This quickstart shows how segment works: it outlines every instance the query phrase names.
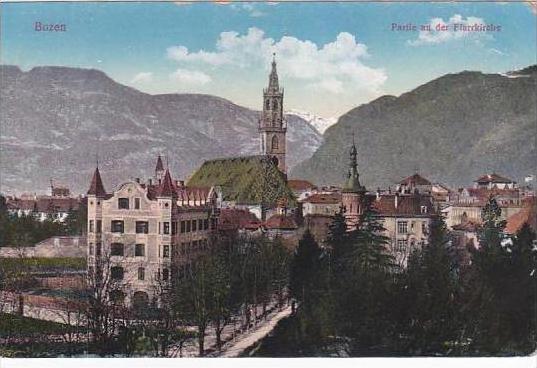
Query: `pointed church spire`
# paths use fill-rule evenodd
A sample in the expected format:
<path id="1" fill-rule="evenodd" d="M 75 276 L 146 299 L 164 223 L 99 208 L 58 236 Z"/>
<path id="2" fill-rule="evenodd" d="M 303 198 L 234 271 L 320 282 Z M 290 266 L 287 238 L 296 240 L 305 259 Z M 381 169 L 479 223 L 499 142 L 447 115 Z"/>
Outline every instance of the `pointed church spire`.
<path id="1" fill-rule="evenodd" d="M 273 53 L 273 57 L 272 66 L 271 72 L 269 76 L 269 84 L 268 89 L 269 91 L 278 92 L 279 90 L 279 84 L 277 70 L 275 57 L 275 53 Z"/>
<path id="2" fill-rule="evenodd" d="M 155 171 L 157 172 L 160 171 L 164 171 L 164 168 L 162 159 L 160 154 L 159 153 L 157 160 Z"/>
<path id="3" fill-rule="evenodd" d="M 94 174 L 91 182 L 90 187 L 87 193 L 89 195 L 94 195 L 97 197 L 102 197 L 106 196 L 106 192 L 104 188 L 98 166 L 97 166 L 94 172 Z"/>

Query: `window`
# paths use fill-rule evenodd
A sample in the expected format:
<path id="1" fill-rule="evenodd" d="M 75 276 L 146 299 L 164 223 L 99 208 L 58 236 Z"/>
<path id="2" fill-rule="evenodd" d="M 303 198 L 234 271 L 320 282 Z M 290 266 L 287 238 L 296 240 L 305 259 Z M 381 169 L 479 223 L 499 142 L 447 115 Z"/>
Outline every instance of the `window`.
<path id="1" fill-rule="evenodd" d="M 204 228 L 206 231 L 209 227 L 209 223 L 208 219 L 204 219 L 203 222 L 204 220 Z"/>
<path id="2" fill-rule="evenodd" d="M 180 231 L 181 233 L 185 233 L 186 231 L 186 223 L 185 221 L 181 221 L 180 226 Z"/>
<path id="3" fill-rule="evenodd" d="M 96 256 L 101 256 L 102 250 L 102 245 L 100 242 L 96 244 Z"/>
<path id="4" fill-rule="evenodd" d="M 197 231 L 197 220 L 192 220 L 192 230 L 193 232 Z"/>
<path id="5" fill-rule="evenodd" d="M 279 144 L 277 136 L 273 136 L 271 145 L 272 149 L 273 150 L 277 150 L 279 148 Z"/>
<path id="6" fill-rule="evenodd" d="M 270 101 L 267 99 L 265 102 L 265 107 L 268 111 L 270 108 Z"/>
<path id="7" fill-rule="evenodd" d="M 275 111 L 278 107 L 278 101 L 279 100 L 275 99 L 273 101 L 273 108 Z"/>
<path id="8" fill-rule="evenodd" d="M 405 239 L 398 239 L 397 241 L 396 248 L 396 252 L 404 252 L 406 250 L 407 242 Z"/>
<path id="9" fill-rule="evenodd" d="M 89 228 L 88 232 L 91 233 L 95 232 L 94 231 L 94 220 L 89 220 Z"/>
<path id="10" fill-rule="evenodd" d="M 139 234 L 148 234 L 149 227 L 149 223 L 146 221 L 136 221 L 136 233 Z"/>
<path id="11" fill-rule="evenodd" d="M 124 231 L 124 222 L 121 220 L 115 220 L 111 222 L 111 232 L 114 233 L 123 233 Z"/>
<path id="12" fill-rule="evenodd" d="M 175 222 L 172 222 L 172 235 L 178 234 L 177 233 L 177 222 L 173 221 Z"/>
<path id="13" fill-rule="evenodd" d="M 121 209 L 129 209 L 129 199 L 127 198 L 118 198 L 118 208 Z"/>
<path id="14" fill-rule="evenodd" d="M 188 219 L 186 222 L 186 232 L 190 232 L 191 230 L 191 223 Z"/>
<path id="15" fill-rule="evenodd" d="M 101 233 L 102 231 L 102 220 L 97 220 L 96 223 L 97 227 L 96 225 L 96 231 L 97 233 Z"/>
<path id="16" fill-rule="evenodd" d="M 422 233 L 425 234 L 427 233 L 427 224 L 426 222 L 422 222 Z"/>
<path id="17" fill-rule="evenodd" d="M 111 256 L 123 256 L 124 254 L 124 245 L 121 243 L 112 243 L 111 246 Z"/>
<path id="18" fill-rule="evenodd" d="M 138 270 L 138 280 L 144 280 L 145 278 L 145 268 L 141 267 L 139 267 Z"/>
<path id="19" fill-rule="evenodd" d="M 139 209 L 141 208 L 140 203 L 140 198 L 135 198 L 135 209 Z"/>
<path id="20" fill-rule="evenodd" d="M 203 230 L 203 219 L 199 219 L 198 222 L 198 228 L 200 231 Z"/>
<path id="21" fill-rule="evenodd" d="M 421 214 L 426 214 L 427 212 L 427 206 L 421 206 Z"/>
<path id="22" fill-rule="evenodd" d="M 405 221 L 401 221 L 397 223 L 397 229 L 399 234 L 407 234 L 408 232 L 408 223 Z"/>
<path id="23" fill-rule="evenodd" d="M 166 268 L 165 267 L 162 271 L 162 279 L 163 281 L 167 281 L 169 278 L 169 270 Z"/>
<path id="24" fill-rule="evenodd" d="M 136 244 L 135 247 L 135 257 L 144 257 L 145 255 L 145 245 L 143 244 Z"/>
<path id="25" fill-rule="evenodd" d="M 170 223 L 168 222 L 164 222 L 163 225 L 163 233 L 166 234 L 170 234 Z"/>
<path id="26" fill-rule="evenodd" d="M 170 246 L 168 245 L 163 245 L 163 257 L 165 258 L 169 258 L 170 256 Z"/>
<path id="27" fill-rule="evenodd" d="M 111 267 L 111 278 L 114 280 L 122 280 L 124 276 L 124 272 L 123 268 L 118 266 L 113 266 L 115 267 Z"/>
<path id="28" fill-rule="evenodd" d="M 94 248 L 93 243 L 90 243 L 89 245 L 88 252 L 89 250 L 89 255 L 93 255 L 94 253 Z"/>

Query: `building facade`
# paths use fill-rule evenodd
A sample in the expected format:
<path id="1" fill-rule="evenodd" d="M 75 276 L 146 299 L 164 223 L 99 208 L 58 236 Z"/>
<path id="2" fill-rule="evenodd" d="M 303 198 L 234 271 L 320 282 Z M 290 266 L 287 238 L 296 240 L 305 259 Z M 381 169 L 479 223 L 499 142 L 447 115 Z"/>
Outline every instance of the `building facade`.
<path id="1" fill-rule="evenodd" d="M 105 191 L 98 168 L 95 171 L 88 193 L 88 275 L 96 275 L 96 269 L 101 269 L 119 286 L 117 295 L 128 305 L 145 305 L 152 301 L 158 301 L 159 293 L 170 284 L 173 272 L 178 271 L 209 247 L 212 234 L 217 226 L 217 200 L 218 194 L 216 188 L 201 188 L 187 187 L 178 182 L 174 182 L 169 171 L 165 170 L 161 178 L 161 159 L 155 171 L 154 184 L 145 184 L 138 181 L 126 181 L 110 194 Z"/>

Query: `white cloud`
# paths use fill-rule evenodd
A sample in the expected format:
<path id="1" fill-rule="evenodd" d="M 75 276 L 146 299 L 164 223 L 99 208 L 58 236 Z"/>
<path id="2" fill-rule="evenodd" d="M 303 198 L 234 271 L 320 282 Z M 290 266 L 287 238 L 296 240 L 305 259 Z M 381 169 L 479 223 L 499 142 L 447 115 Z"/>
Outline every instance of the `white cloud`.
<path id="1" fill-rule="evenodd" d="M 141 72 L 137 74 L 132 78 L 131 83 L 135 84 L 140 83 L 147 83 L 153 81 L 153 73 L 151 72 Z"/>
<path id="2" fill-rule="evenodd" d="M 170 75 L 170 79 L 175 82 L 182 84 L 193 85 L 204 85 L 211 82 L 212 80 L 210 76 L 204 73 L 199 71 L 183 69 L 179 68 L 174 72 Z"/>
<path id="3" fill-rule="evenodd" d="M 280 74 L 289 79 L 295 79 L 332 93 L 341 93 L 347 89 L 356 90 L 364 89 L 371 93 L 378 93 L 387 77 L 383 70 L 366 66 L 362 61 L 368 57 L 367 46 L 357 42 L 355 36 L 347 32 L 340 32 L 333 41 L 320 46 L 309 40 L 303 40 L 290 36 L 284 36 L 278 41 L 266 36 L 262 30 L 252 27 L 243 35 L 233 31 L 222 32 L 215 44 L 215 51 L 209 51 L 203 50 L 191 51 L 183 45 L 168 47 L 167 54 L 170 59 L 186 64 L 203 64 L 216 68 L 224 66 L 242 69 L 250 68 L 265 69 L 270 65 L 272 54 L 276 53 Z"/>
<path id="4" fill-rule="evenodd" d="M 431 30 L 420 30 L 417 39 L 408 41 L 409 44 L 413 46 L 430 45 L 438 44 L 456 40 L 472 38 L 476 40 L 481 38 L 492 37 L 486 32 L 470 32 L 458 30 L 455 30 L 455 25 L 458 25 L 471 26 L 476 24 L 481 25 L 486 25 L 486 22 L 481 18 L 470 16 L 465 19 L 459 14 L 455 14 L 445 22 L 442 18 L 432 18 L 429 23 Z M 437 30 L 437 27 L 443 27 L 447 30 Z"/>
<path id="5" fill-rule="evenodd" d="M 489 51 L 491 53 L 502 56 L 506 56 L 507 54 L 504 52 L 498 49 L 494 48 L 490 48 Z"/>

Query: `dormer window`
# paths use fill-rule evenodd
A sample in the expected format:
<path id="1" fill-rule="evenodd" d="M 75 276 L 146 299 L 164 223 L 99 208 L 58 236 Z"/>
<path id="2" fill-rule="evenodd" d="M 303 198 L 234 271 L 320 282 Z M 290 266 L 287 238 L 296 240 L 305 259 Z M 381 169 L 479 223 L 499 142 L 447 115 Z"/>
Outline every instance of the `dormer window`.
<path id="1" fill-rule="evenodd" d="M 421 214 L 426 214 L 427 212 L 427 206 L 421 206 Z"/>
<path id="2" fill-rule="evenodd" d="M 118 201 L 118 209 L 129 209 L 129 198 L 119 198 Z"/>

